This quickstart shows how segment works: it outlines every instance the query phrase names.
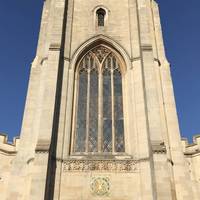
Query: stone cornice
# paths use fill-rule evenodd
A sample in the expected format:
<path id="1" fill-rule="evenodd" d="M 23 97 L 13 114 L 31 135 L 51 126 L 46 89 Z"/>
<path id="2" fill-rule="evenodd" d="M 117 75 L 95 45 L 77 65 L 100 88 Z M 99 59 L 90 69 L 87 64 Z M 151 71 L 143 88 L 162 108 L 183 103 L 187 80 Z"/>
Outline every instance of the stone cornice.
<path id="1" fill-rule="evenodd" d="M 17 153 L 17 151 L 13 151 L 7 150 L 0 148 L 0 153 L 6 154 L 8 156 L 15 156 Z"/>

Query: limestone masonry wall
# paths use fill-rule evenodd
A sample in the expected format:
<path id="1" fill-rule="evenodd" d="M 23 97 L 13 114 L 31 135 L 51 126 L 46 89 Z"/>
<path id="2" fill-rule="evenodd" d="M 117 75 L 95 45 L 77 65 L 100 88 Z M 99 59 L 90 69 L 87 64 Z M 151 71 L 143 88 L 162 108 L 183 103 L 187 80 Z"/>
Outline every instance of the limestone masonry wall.
<path id="1" fill-rule="evenodd" d="M 200 135 L 195 135 L 193 138 L 193 143 L 191 144 L 190 145 L 187 139 L 188 138 L 183 138 L 182 141 L 182 145 L 184 154 L 187 155 L 192 155 L 200 153 Z"/>
<path id="2" fill-rule="evenodd" d="M 189 167 L 189 171 L 190 175 L 193 185 L 193 188 L 195 191 L 195 187 L 199 187 L 196 189 L 199 190 L 200 188 L 200 135 L 197 135 L 193 137 L 193 143 L 191 144 L 189 144 L 188 140 L 185 138 L 182 139 L 182 144 L 183 150 L 186 160 L 187 163 Z"/>
<path id="3" fill-rule="evenodd" d="M 11 170 L 12 162 L 15 157 L 18 150 L 19 144 L 19 138 L 17 137 L 14 138 L 12 143 L 8 142 L 8 136 L 5 134 L 0 133 L 0 199 L 5 199 L 5 195 L 7 190 L 8 182 L 10 175 Z"/>
<path id="4" fill-rule="evenodd" d="M 7 190 L 8 184 L 8 182 L 10 175 L 13 159 L 15 159 L 16 154 L 18 150 L 20 141 L 19 137 L 15 137 L 12 142 L 8 142 L 8 136 L 5 134 L 0 133 L 0 190 L 1 198 L 5 200 L 5 195 Z M 194 191 L 197 186 L 200 190 L 200 139 L 200 135 L 197 135 L 193 137 L 193 143 L 189 144 L 188 140 L 185 138 L 182 139 L 182 146 L 185 157 L 186 163 L 187 163 L 189 167 L 189 171 L 193 186 Z"/>

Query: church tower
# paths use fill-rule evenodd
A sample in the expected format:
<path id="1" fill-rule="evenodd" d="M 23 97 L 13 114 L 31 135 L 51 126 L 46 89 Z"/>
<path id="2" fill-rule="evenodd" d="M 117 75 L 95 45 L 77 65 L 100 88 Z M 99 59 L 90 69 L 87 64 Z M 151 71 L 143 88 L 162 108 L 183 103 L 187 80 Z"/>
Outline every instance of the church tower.
<path id="1" fill-rule="evenodd" d="M 191 177 L 182 147 L 176 110 L 169 64 L 166 58 L 162 35 L 158 5 L 154 0 L 45 0 L 41 22 L 38 46 L 36 56 L 32 64 L 28 91 L 18 151 L 12 163 L 5 199 L 10 200 L 167 200 L 197 200 L 197 184 Z"/>

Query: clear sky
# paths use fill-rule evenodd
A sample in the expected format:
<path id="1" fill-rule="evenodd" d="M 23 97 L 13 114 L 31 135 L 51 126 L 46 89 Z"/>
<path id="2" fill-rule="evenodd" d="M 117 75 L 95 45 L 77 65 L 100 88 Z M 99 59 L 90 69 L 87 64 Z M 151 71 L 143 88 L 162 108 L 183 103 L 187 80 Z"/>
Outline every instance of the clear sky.
<path id="1" fill-rule="evenodd" d="M 19 135 L 21 127 L 23 113 L 28 82 L 30 66 L 35 54 L 37 43 L 42 6 L 43 0 L 23 0 L 15 1 L 2 1 L 0 8 L 0 92 L 0 132 L 9 134 L 10 139 L 14 136 Z M 160 10 L 162 22 L 166 50 L 168 59 L 171 64 L 171 69 L 173 78 L 177 107 L 182 136 L 187 137 L 191 140 L 193 134 L 200 134 L 200 48 L 200 0 L 157 0 L 160 6 Z"/>

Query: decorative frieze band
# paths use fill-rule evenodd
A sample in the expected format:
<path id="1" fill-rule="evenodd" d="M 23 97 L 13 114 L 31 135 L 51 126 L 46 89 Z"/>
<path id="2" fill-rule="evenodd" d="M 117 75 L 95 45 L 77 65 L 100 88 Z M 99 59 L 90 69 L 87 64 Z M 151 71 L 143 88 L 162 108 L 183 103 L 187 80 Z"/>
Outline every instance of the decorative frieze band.
<path id="1" fill-rule="evenodd" d="M 127 172 L 132 173 L 137 171 L 137 161 L 133 160 L 65 160 L 64 163 L 64 172 L 78 172 L 83 171 L 81 172 L 90 171 L 96 171 L 117 172 Z"/>

